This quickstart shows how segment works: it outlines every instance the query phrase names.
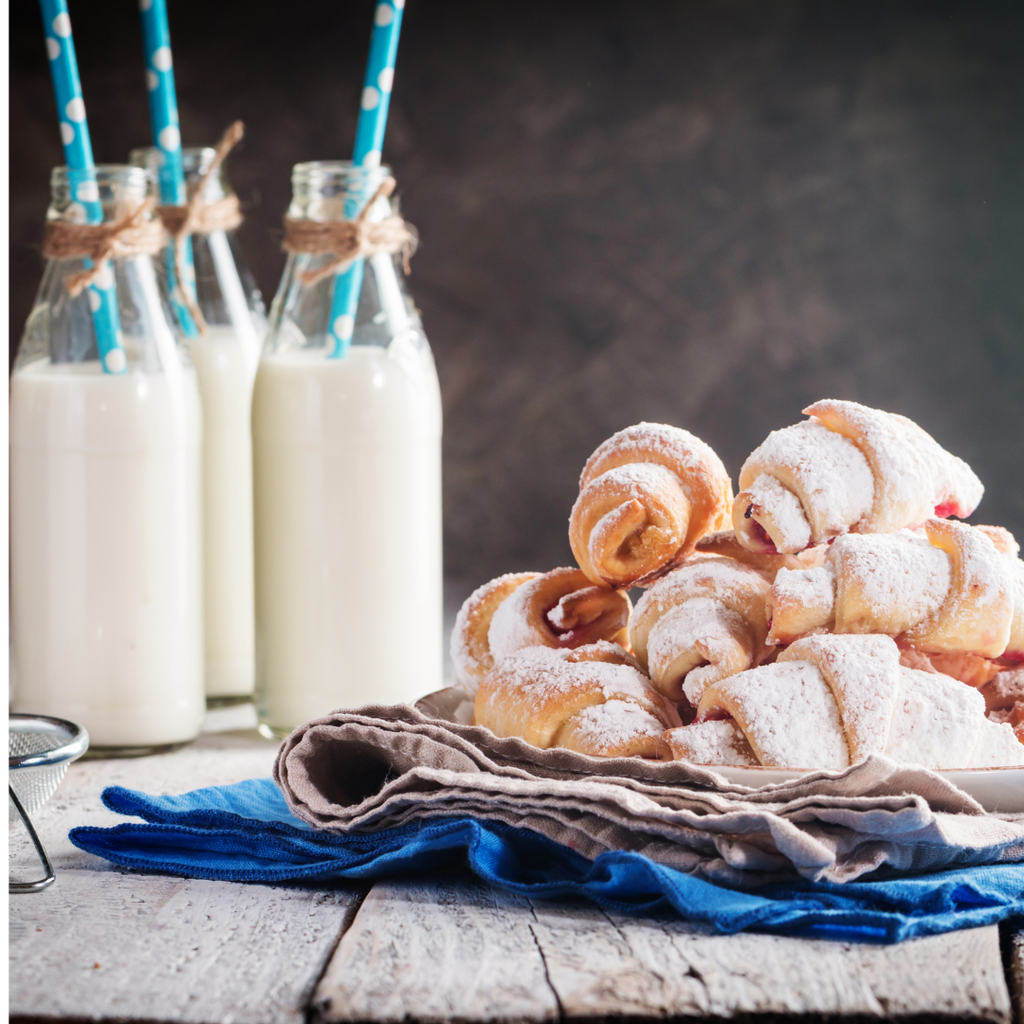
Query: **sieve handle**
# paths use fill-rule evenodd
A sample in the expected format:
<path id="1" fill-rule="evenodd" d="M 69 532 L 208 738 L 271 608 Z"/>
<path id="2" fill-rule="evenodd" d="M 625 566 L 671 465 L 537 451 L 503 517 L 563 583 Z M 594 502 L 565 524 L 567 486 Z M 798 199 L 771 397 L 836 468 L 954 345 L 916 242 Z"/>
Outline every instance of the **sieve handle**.
<path id="1" fill-rule="evenodd" d="M 24 893 L 41 891 L 54 882 L 55 874 L 45 848 L 37 834 L 29 817 L 11 786 L 9 784 L 9 796 L 24 825 L 31 839 L 44 869 L 47 873 L 44 878 L 30 882 L 17 882 L 9 881 L 9 893 Z"/>

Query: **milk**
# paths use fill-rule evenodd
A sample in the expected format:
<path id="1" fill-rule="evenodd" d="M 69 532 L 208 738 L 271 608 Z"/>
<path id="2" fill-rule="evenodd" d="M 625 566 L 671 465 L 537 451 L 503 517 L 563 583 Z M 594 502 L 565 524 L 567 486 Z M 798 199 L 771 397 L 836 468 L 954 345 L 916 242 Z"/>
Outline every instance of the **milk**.
<path id="1" fill-rule="evenodd" d="M 250 337 L 244 337 L 228 326 L 210 326 L 206 334 L 188 340 L 189 351 L 198 376 L 203 415 L 203 487 L 205 666 L 206 694 L 213 697 L 246 696 L 253 692 L 255 669 L 252 482 L 252 450 L 250 424 L 252 386 L 259 346 L 253 330 Z"/>
<path id="2" fill-rule="evenodd" d="M 441 409 L 437 379 L 430 351 L 401 336 L 386 348 L 354 345 L 344 359 L 326 359 L 321 348 L 261 357 L 253 398 L 256 565 L 257 705 L 263 725 L 278 734 L 334 709 L 371 703 L 411 701 L 442 686 L 442 593 L 440 473 Z"/>
<path id="3" fill-rule="evenodd" d="M 11 628 L 14 710 L 64 717 L 86 727 L 93 747 L 148 747 L 185 741 L 197 736 L 204 715 L 200 511 L 200 415 L 195 373 L 169 361 L 167 373 L 146 373 L 133 368 L 123 376 L 103 374 L 97 362 L 54 365 L 43 359 L 17 369 L 11 380 Z"/>

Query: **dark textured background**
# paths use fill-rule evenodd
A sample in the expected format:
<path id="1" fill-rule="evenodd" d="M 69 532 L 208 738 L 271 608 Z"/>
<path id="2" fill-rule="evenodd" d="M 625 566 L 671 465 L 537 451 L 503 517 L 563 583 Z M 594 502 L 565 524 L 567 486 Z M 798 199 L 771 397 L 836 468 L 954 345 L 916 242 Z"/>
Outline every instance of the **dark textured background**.
<path id="1" fill-rule="evenodd" d="M 733 473 L 769 430 L 797 421 L 801 406 L 821 396 L 848 397 L 909 415 L 972 464 L 989 488 L 977 520 L 1004 524 L 1024 538 L 1024 7 L 1018 3 L 641 2 L 408 0 L 385 153 L 399 177 L 405 212 L 424 238 L 410 281 L 437 358 L 445 404 L 446 563 L 450 574 L 480 580 L 499 572 L 564 564 L 570 557 L 564 530 L 582 461 L 608 433 L 643 418 L 684 425 L 712 443 Z M 269 299 L 284 261 L 277 247 L 293 162 L 350 153 L 373 4 L 354 0 L 304 0 L 300 3 L 171 0 L 171 27 L 185 143 L 212 142 L 234 117 L 246 120 L 249 138 L 231 161 L 231 176 L 249 209 L 243 235 L 253 270 Z M 61 156 L 36 3 L 13 0 L 11 46 L 12 334 L 18 336 L 40 273 L 39 245 L 49 169 Z M 70 0 L 97 160 L 118 161 L 149 139 L 137 13 L 132 0 Z"/>

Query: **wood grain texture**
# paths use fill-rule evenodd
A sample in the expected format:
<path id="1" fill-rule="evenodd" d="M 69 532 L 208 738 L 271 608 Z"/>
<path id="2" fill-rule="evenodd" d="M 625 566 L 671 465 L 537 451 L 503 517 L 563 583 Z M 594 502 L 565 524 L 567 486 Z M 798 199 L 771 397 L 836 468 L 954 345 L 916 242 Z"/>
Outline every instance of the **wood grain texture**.
<path id="1" fill-rule="evenodd" d="M 1024 926 L 1010 936 L 1008 977 L 1015 1009 L 1015 1018 L 1016 1024 L 1024 1024 Z"/>
<path id="2" fill-rule="evenodd" d="M 568 1019 L 771 1016 L 907 1019 L 924 1017 L 1001 1022 L 1010 1021 L 1010 1001 L 1001 962 L 997 927 L 984 928 L 882 947 L 751 934 L 725 937 L 709 929 L 669 919 L 658 920 L 609 915 L 587 904 L 528 902 L 498 893 L 466 877 L 451 876 L 376 885 L 342 940 L 314 996 L 313 1011 L 322 1022 L 440 1020 L 522 1021 Z"/>
<path id="3" fill-rule="evenodd" d="M 769 1015 L 905 1018 L 932 1015 L 964 1020 L 1009 1021 L 1010 1001 L 1002 970 L 997 927 L 974 929 L 885 947 L 752 934 L 721 936 L 710 929 L 673 920 L 655 920 L 609 915 L 588 906 L 537 904 L 534 930 L 545 957 L 548 975 L 567 1017 L 624 1015 L 641 1017 Z"/>
<path id="4" fill-rule="evenodd" d="M 103 808 L 99 798 L 102 787 L 118 783 L 151 792 L 177 792 L 269 774 L 276 746 L 251 735 L 205 736 L 194 746 L 168 755 L 134 760 L 81 762 L 72 765 L 59 791 L 34 818 L 56 868 L 57 882 L 43 893 L 10 898 L 10 1013 L 24 1017 L 169 1020 L 205 1024 L 229 1020 L 234 1024 L 297 1024 L 302 1021 L 309 996 L 361 890 L 350 886 L 327 891 L 185 879 L 124 872 L 71 846 L 66 837 L 73 824 L 111 825 L 122 819 Z M 20 829 L 11 831 L 12 857 L 16 863 L 29 863 L 26 839 Z"/>
<path id="5" fill-rule="evenodd" d="M 533 934 L 534 916 L 528 901 L 494 889 L 464 872 L 439 874 L 403 881 L 377 882 L 342 939 L 313 997 L 313 1012 L 320 1021 L 475 1021 L 498 1022 L 555 1020 L 559 1015 L 557 1000 L 546 978 L 545 965 Z"/>

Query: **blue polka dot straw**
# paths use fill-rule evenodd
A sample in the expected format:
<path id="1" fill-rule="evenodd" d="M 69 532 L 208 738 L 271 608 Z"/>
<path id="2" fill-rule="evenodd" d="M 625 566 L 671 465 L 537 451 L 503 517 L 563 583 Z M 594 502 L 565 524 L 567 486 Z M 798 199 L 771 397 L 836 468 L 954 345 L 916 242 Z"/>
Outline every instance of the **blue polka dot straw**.
<path id="1" fill-rule="evenodd" d="M 353 162 L 356 167 L 374 168 L 379 166 L 393 80 L 396 55 L 405 0 L 384 0 L 376 6 L 369 54 L 357 125 Z M 352 338 L 364 267 L 363 259 L 357 259 L 335 276 L 329 331 L 329 338 L 333 341 L 332 358 L 340 358 L 346 355 Z M 367 197 L 356 197 L 347 204 L 346 217 L 354 218 Z"/>
<path id="2" fill-rule="evenodd" d="M 181 137 L 179 127 L 166 0 L 139 0 L 146 65 L 146 80 L 154 145 L 159 153 L 158 184 L 161 204 L 182 206 L 186 203 L 187 197 L 182 159 Z M 173 249 L 168 248 L 166 254 L 169 290 L 178 320 L 187 336 L 194 337 L 198 334 L 197 326 L 186 305 L 178 294 Z M 195 296 L 194 274 L 191 244 L 186 242 L 185 269 L 182 276 L 191 279 L 181 283 Z"/>
<path id="3" fill-rule="evenodd" d="M 73 42 L 70 21 L 65 0 L 40 0 L 46 44 L 60 122 L 60 130 L 73 200 L 80 206 L 85 223 L 101 224 L 103 217 Z M 105 261 L 101 272 L 87 290 L 99 355 L 104 372 L 114 374 L 125 373 L 126 359 L 118 314 L 114 275 L 109 261 Z M 93 264 L 87 259 L 84 264 L 89 268 Z"/>

